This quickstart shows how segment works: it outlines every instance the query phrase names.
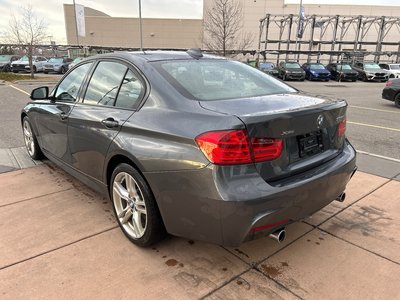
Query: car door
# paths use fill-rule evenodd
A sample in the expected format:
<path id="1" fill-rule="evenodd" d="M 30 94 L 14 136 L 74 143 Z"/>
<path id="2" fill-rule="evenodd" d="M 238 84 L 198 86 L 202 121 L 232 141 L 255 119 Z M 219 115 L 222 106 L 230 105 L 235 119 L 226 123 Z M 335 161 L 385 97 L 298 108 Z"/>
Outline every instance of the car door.
<path id="1" fill-rule="evenodd" d="M 51 94 L 52 100 L 45 101 L 40 106 L 37 120 L 38 140 L 43 150 L 54 157 L 65 162 L 70 163 L 70 153 L 68 149 L 67 138 L 67 131 L 68 117 L 72 108 L 76 102 L 80 88 L 93 63 L 91 61 L 80 66 L 67 75 L 55 88 Z"/>
<path id="2" fill-rule="evenodd" d="M 88 83 L 86 91 L 81 103 L 77 103 L 69 116 L 68 135 L 68 141 L 73 161 L 72 162 L 73 167 L 85 174 L 100 181 L 102 180 L 103 171 L 105 158 L 109 147 L 112 141 L 118 133 L 125 122 L 134 112 L 136 103 L 143 97 L 145 90 L 145 86 L 144 81 L 133 68 L 121 62 L 112 60 L 102 60 L 97 65 Z"/>

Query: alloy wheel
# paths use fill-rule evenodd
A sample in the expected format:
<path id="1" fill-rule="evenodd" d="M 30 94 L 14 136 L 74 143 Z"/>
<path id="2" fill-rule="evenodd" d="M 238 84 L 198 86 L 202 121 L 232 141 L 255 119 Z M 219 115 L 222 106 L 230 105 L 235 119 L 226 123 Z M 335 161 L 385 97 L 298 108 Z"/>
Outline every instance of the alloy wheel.
<path id="1" fill-rule="evenodd" d="M 129 174 L 125 172 L 120 172 L 115 177 L 112 188 L 115 211 L 121 225 L 124 229 L 132 238 L 137 239 L 141 238 L 145 233 L 147 226 L 147 210 L 142 191 L 134 178 Z"/>
<path id="2" fill-rule="evenodd" d="M 35 155 L 35 142 L 34 138 L 30 124 L 27 120 L 24 120 L 23 125 L 23 131 L 25 144 L 28 152 L 31 157 L 34 157 Z"/>

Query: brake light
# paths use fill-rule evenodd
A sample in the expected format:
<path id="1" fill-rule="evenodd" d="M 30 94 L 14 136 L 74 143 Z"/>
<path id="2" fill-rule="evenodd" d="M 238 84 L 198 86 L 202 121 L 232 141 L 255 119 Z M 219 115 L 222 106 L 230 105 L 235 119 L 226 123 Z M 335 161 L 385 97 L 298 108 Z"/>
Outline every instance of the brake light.
<path id="1" fill-rule="evenodd" d="M 279 139 L 267 138 L 252 138 L 251 141 L 254 159 L 255 162 L 267 161 L 268 160 L 273 160 L 277 158 L 281 155 L 283 145 L 283 141 Z"/>
<path id="2" fill-rule="evenodd" d="M 246 130 L 225 130 L 223 131 L 219 131 L 207 132 L 196 137 L 196 142 L 203 153 L 209 161 L 215 164 L 224 165 L 244 164 L 254 162 L 258 162 L 276 159 L 279 157 L 282 151 L 283 144 L 282 140 L 267 138 L 251 138 L 251 146 L 250 148 L 248 135 Z"/>
<path id="3" fill-rule="evenodd" d="M 338 136 L 340 137 L 344 136 L 346 129 L 346 119 L 342 120 L 338 125 Z"/>

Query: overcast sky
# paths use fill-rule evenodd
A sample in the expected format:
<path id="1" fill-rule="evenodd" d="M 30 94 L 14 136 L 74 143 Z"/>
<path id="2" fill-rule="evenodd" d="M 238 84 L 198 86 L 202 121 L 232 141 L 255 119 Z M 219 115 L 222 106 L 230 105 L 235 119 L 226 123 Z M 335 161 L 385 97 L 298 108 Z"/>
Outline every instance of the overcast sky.
<path id="1" fill-rule="evenodd" d="M 48 32 L 50 37 L 58 43 L 66 43 L 65 32 L 63 7 L 63 3 L 73 3 L 73 1 L 59 0 L 24 0 L 20 1 L 10 0 L 0 0 L 0 37 L 4 35 L 4 31 L 8 28 L 11 13 L 18 14 L 18 8 L 26 5 L 31 4 L 38 17 L 45 18 L 48 25 Z M 142 17 L 181 18 L 202 18 L 202 0 L 142 0 Z M 114 17 L 138 17 L 138 0 L 76 0 L 77 3 L 102 11 Z M 358 4 L 371 5 L 400 5 L 400 0 L 307 0 L 303 0 L 304 4 L 310 3 L 327 4 L 349 4 L 354 5 Z M 300 0 L 285 0 L 285 3 L 300 3 Z M 257 0 L 260 1 L 269 1 L 267 0 Z"/>

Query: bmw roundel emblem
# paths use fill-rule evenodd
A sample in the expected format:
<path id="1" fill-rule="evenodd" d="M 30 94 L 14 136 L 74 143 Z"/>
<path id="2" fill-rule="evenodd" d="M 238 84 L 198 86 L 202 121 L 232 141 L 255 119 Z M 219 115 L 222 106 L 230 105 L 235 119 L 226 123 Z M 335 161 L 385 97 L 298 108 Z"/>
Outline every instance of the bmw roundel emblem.
<path id="1" fill-rule="evenodd" d="M 317 125 L 319 129 L 322 125 L 324 121 L 324 119 L 323 115 L 319 115 L 317 119 Z"/>

